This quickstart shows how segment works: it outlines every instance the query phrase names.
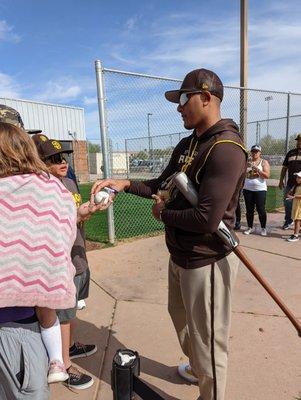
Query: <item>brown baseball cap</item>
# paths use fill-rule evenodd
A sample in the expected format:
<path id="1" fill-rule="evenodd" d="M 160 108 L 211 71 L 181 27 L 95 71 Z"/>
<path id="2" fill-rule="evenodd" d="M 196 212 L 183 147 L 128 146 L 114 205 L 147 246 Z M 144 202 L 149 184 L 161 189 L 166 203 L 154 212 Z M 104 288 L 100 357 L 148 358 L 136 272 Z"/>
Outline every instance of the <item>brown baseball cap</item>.
<path id="1" fill-rule="evenodd" d="M 213 95 L 217 97 L 222 101 L 223 97 L 223 86 L 222 82 L 218 76 L 212 71 L 203 68 L 201 69 L 197 69 L 190 72 L 186 75 L 179 90 L 174 90 L 165 92 L 165 96 L 168 101 L 175 103 L 179 103 L 180 95 L 183 93 L 189 93 L 205 91 L 209 91 Z"/>
<path id="2" fill-rule="evenodd" d="M 35 134 L 31 137 L 37 147 L 40 146 L 41 143 L 45 142 L 50 139 L 45 135 L 40 133 L 37 133 Z M 40 131 L 38 132 L 43 132 L 41 131 Z"/>
<path id="3" fill-rule="evenodd" d="M 66 153 L 68 154 L 73 153 L 73 150 L 65 148 L 64 144 L 57 140 L 53 139 L 47 139 L 49 140 L 41 141 L 37 146 L 37 148 L 41 158 L 44 160 L 56 154 L 62 153 Z"/>
<path id="4" fill-rule="evenodd" d="M 43 131 L 40 129 L 26 129 L 27 133 L 31 135 L 39 134 Z"/>

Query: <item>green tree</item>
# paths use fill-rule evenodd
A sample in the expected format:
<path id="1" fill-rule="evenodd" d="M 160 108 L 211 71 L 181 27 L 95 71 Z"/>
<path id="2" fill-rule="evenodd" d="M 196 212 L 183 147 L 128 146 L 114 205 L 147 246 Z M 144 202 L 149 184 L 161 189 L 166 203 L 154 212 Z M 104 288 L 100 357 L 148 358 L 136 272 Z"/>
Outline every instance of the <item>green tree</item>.
<path id="1" fill-rule="evenodd" d="M 89 153 L 98 153 L 102 150 L 101 149 L 99 144 L 95 144 L 89 141 L 88 140 L 88 145 Z"/>
<path id="2" fill-rule="evenodd" d="M 265 155 L 284 155 L 286 152 L 286 142 L 285 138 L 283 139 L 279 139 L 273 138 L 270 134 L 265 136 L 260 140 L 260 144 L 262 148 L 262 153 Z M 289 144 L 287 148 L 292 149 L 296 147 L 295 135 L 291 135 L 289 138 Z"/>
<path id="3" fill-rule="evenodd" d="M 148 159 L 148 153 L 145 151 L 141 151 L 139 152 L 135 155 L 135 159 L 139 159 L 144 160 Z"/>
<path id="4" fill-rule="evenodd" d="M 276 139 L 274 138 L 269 134 L 261 138 L 260 143 L 260 144 L 262 148 L 262 154 L 267 155 L 284 154 L 285 150 L 285 139 Z"/>

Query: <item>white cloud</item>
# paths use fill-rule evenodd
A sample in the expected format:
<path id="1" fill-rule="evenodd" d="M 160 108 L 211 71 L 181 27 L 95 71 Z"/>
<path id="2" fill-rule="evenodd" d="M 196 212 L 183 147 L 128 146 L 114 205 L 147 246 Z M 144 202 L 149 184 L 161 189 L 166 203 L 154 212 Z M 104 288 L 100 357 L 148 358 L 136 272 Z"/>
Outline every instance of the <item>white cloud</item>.
<path id="1" fill-rule="evenodd" d="M 84 96 L 84 100 L 83 101 L 86 106 L 97 104 L 98 101 L 96 97 L 92 97 Z"/>
<path id="2" fill-rule="evenodd" d="M 134 71 L 162 76 L 177 77 L 183 77 L 187 71 L 200 66 L 214 69 L 226 83 L 232 83 L 239 84 L 239 13 L 231 17 L 224 15 L 208 24 L 198 15 L 186 12 L 163 15 L 150 21 L 148 28 L 138 20 L 135 25 L 135 36 L 129 37 L 128 43 L 121 43 L 116 47 L 112 47 L 111 57 L 118 61 L 122 68 L 134 67 Z M 301 41 L 300 12 L 300 2 L 293 1 L 290 5 L 275 1 L 271 3 L 265 3 L 262 8 L 250 5 L 249 16 L 249 83 L 254 87 L 280 90 L 301 91 L 300 75 L 301 49 L 297 44 Z M 286 76 L 285 71 L 290 71 L 294 76 Z M 185 24 L 177 22 L 185 20 Z"/>
<path id="3" fill-rule="evenodd" d="M 175 19 L 182 17 L 174 14 L 163 18 L 158 18 L 150 26 L 146 34 L 141 30 L 141 38 L 144 43 L 148 42 L 148 46 L 137 46 L 137 36 L 125 46 L 113 49 L 111 56 L 122 63 L 135 65 L 136 71 L 143 70 L 155 75 L 175 77 L 182 77 L 184 72 L 199 66 L 210 67 L 214 69 L 231 71 L 232 74 L 239 73 L 239 28 L 235 19 L 221 20 L 217 20 L 209 25 L 200 23 L 199 19 L 194 15 L 185 14 L 185 20 L 189 19 L 187 24 L 181 24 L 175 23 Z"/>
<path id="4" fill-rule="evenodd" d="M 0 72 L 0 95 L 1 97 L 14 98 L 20 98 L 20 88 L 19 84 L 15 82 L 14 78 L 6 74 Z"/>
<path id="5" fill-rule="evenodd" d="M 300 76 L 300 64 L 298 65 L 281 65 L 281 67 L 269 68 L 265 65 L 253 68 L 249 80 L 249 87 L 254 88 L 262 88 L 272 90 L 290 92 L 288 91 L 297 92 L 301 93 L 301 84 L 297 78 L 295 77 Z"/>
<path id="6" fill-rule="evenodd" d="M 13 26 L 9 26 L 7 22 L 4 20 L 0 20 L 0 41 L 6 41 L 14 43 L 16 43 L 20 42 L 21 38 L 19 35 L 13 32 L 14 28 Z"/>
<path id="7" fill-rule="evenodd" d="M 76 99 L 82 92 L 81 87 L 77 84 L 70 78 L 62 78 L 58 80 L 51 80 L 46 83 L 44 91 L 35 95 L 36 99 L 41 101 L 52 102 L 71 101 Z"/>
<path id="8" fill-rule="evenodd" d="M 125 27 L 127 31 L 131 31 L 136 27 L 139 17 L 136 15 L 134 15 L 134 16 L 128 19 L 127 20 L 125 23 Z"/>

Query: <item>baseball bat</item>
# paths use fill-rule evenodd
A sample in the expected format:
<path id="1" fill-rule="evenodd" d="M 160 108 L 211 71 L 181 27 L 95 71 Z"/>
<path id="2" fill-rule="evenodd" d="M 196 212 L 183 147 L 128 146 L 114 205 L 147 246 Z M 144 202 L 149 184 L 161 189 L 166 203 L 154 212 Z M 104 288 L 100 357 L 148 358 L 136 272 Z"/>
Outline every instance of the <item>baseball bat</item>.
<path id="1" fill-rule="evenodd" d="M 247 256 L 239 244 L 235 239 L 223 221 L 221 221 L 218 227 L 216 234 L 225 242 L 230 245 L 236 255 L 249 270 L 253 275 L 269 294 L 289 319 L 296 329 L 301 338 L 301 324 L 281 299 L 272 287 L 258 271 L 253 263 Z M 193 206 L 197 206 L 198 202 L 198 194 L 191 181 L 184 172 L 180 172 L 174 176 L 173 181 L 179 190 L 184 196 Z"/>

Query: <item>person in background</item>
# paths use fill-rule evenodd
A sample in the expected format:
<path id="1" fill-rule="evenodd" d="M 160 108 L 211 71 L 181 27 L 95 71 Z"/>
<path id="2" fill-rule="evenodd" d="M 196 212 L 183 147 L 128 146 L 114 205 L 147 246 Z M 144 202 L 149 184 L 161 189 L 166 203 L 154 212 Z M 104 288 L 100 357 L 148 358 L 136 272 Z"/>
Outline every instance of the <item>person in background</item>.
<path id="1" fill-rule="evenodd" d="M 61 335 L 55 309 L 67 304 L 71 305 L 75 303 L 75 287 L 72 280 L 75 271 L 70 258 L 71 248 L 75 239 L 76 217 L 75 208 L 70 194 L 58 180 L 49 176 L 46 166 L 40 159 L 32 141 L 24 130 L 15 110 L 0 108 L 0 117 L 9 119 L 10 123 L 0 122 L 0 212 L 1 216 L 0 233 L 0 311 L 0 396 L 1 400 L 27 399 L 42 400 L 49 398 L 47 379 L 48 360 L 46 350 L 50 360 L 48 382 L 60 381 L 68 378 L 62 359 Z M 56 270 L 59 262 L 60 270 Z M 50 236 L 55 230 L 55 236 Z"/>
<path id="2" fill-rule="evenodd" d="M 49 138 L 48 140 L 40 142 L 38 148 L 40 156 L 45 163 L 50 173 L 60 180 L 62 183 L 72 194 L 77 210 L 78 219 L 77 224 L 77 233 L 75 241 L 71 251 L 71 255 L 72 261 L 76 269 L 76 274 L 74 278 L 74 282 L 76 287 L 76 300 L 83 300 L 87 298 L 89 293 L 90 275 L 85 246 L 85 235 L 83 226 L 83 222 L 90 218 L 91 215 L 98 211 L 106 209 L 111 203 L 90 206 L 89 202 L 81 204 L 81 197 L 73 180 L 66 177 L 68 168 L 67 156 L 72 150 L 64 148 L 63 143 Z M 56 311 L 61 325 L 63 349 L 63 358 L 69 378 L 65 383 L 70 387 L 76 389 L 86 389 L 93 385 L 93 380 L 91 376 L 80 371 L 71 364 L 71 359 L 90 356 L 97 351 L 97 346 L 93 344 L 84 344 L 72 341 L 75 331 L 75 319 L 77 306 L 74 307 Z"/>
<path id="3" fill-rule="evenodd" d="M 169 164 L 158 178 L 145 181 L 136 181 L 108 179 L 94 183 L 91 193 L 91 203 L 95 194 L 104 187 L 126 192 L 147 198 L 154 198 L 156 202 L 153 207 L 153 216 L 165 224 L 166 242 L 170 253 L 169 270 L 168 309 L 182 349 L 190 363 L 181 363 L 178 368 L 179 375 L 188 382 L 198 383 L 201 400 L 223 400 L 225 394 L 231 307 L 231 293 L 239 264 L 239 260 L 229 247 L 216 234 L 221 219 L 231 229 L 234 225 L 234 216 L 246 169 L 246 155 L 237 126 L 231 119 L 221 119 L 220 108 L 223 97 L 223 85 L 219 77 L 212 71 L 203 68 L 189 72 L 184 79 L 180 89 L 166 92 L 165 97 L 169 101 L 177 104 L 177 110 L 181 115 L 186 129 L 193 129 L 193 133 L 180 141 L 173 151 Z M 198 204 L 194 208 L 173 183 L 173 176 L 180 171 L 185 172 L 192 182 L 198 193 Z"/>
<path id="4" fill-rule="evenodd" d="M 292 234 L 288 239 L 287 237 L 287 241 L 292 242 L 298 241 L 299 239 L 299 233 L 301 225 L 301 171 L 294 173 L 294 175 L 296 180 L 295 184 L 292 189 L 288 192 L 288 196 L 287 194 L 288 199 L 292 201 L 292 218 L 294 222 L 294 234 Z"/>
<path id="5" fill-rule="evenodd" d="M 266 224 L 267 220 L 267 215 L 265 207 L 266 201 L 267 186 L 266 179 L 268 179 L 270 175 L 270 167 L 267 160 L 262 159 L 261 154 L 261 147 L 257 144 L 252 146 L 251 151 L 251 159 L 247 166 L 247 173 L 243 189 L 243 194 L 246 206 L 246 215 L 248 227 L 243 233 L 247 236 L 254 231 L 253 225 L 255 206 L 257 211 L 261 227 L 261 236 L 267 236 Z"/>
<path id="6" fill-rule="evenodd" d="M 301 134 L 298 134 L 295 139 L 296 141 L 296 147 L 288 152 L 285 157 L 282 168 L 279 181 L 279 188 L 284 191 L 284 196 L 285 218 L 284 223 L 282 229 L 286 230 L 289 229 L 293 222 L 291 214 L 292 210 L 292 199 L 288 198 L 287 194 L 291 189 L 294 185 L 295 181 L 294 173 L 301 171 Z M 284 186 L 284 181 L 287 174 L 287 182 Z"/>

